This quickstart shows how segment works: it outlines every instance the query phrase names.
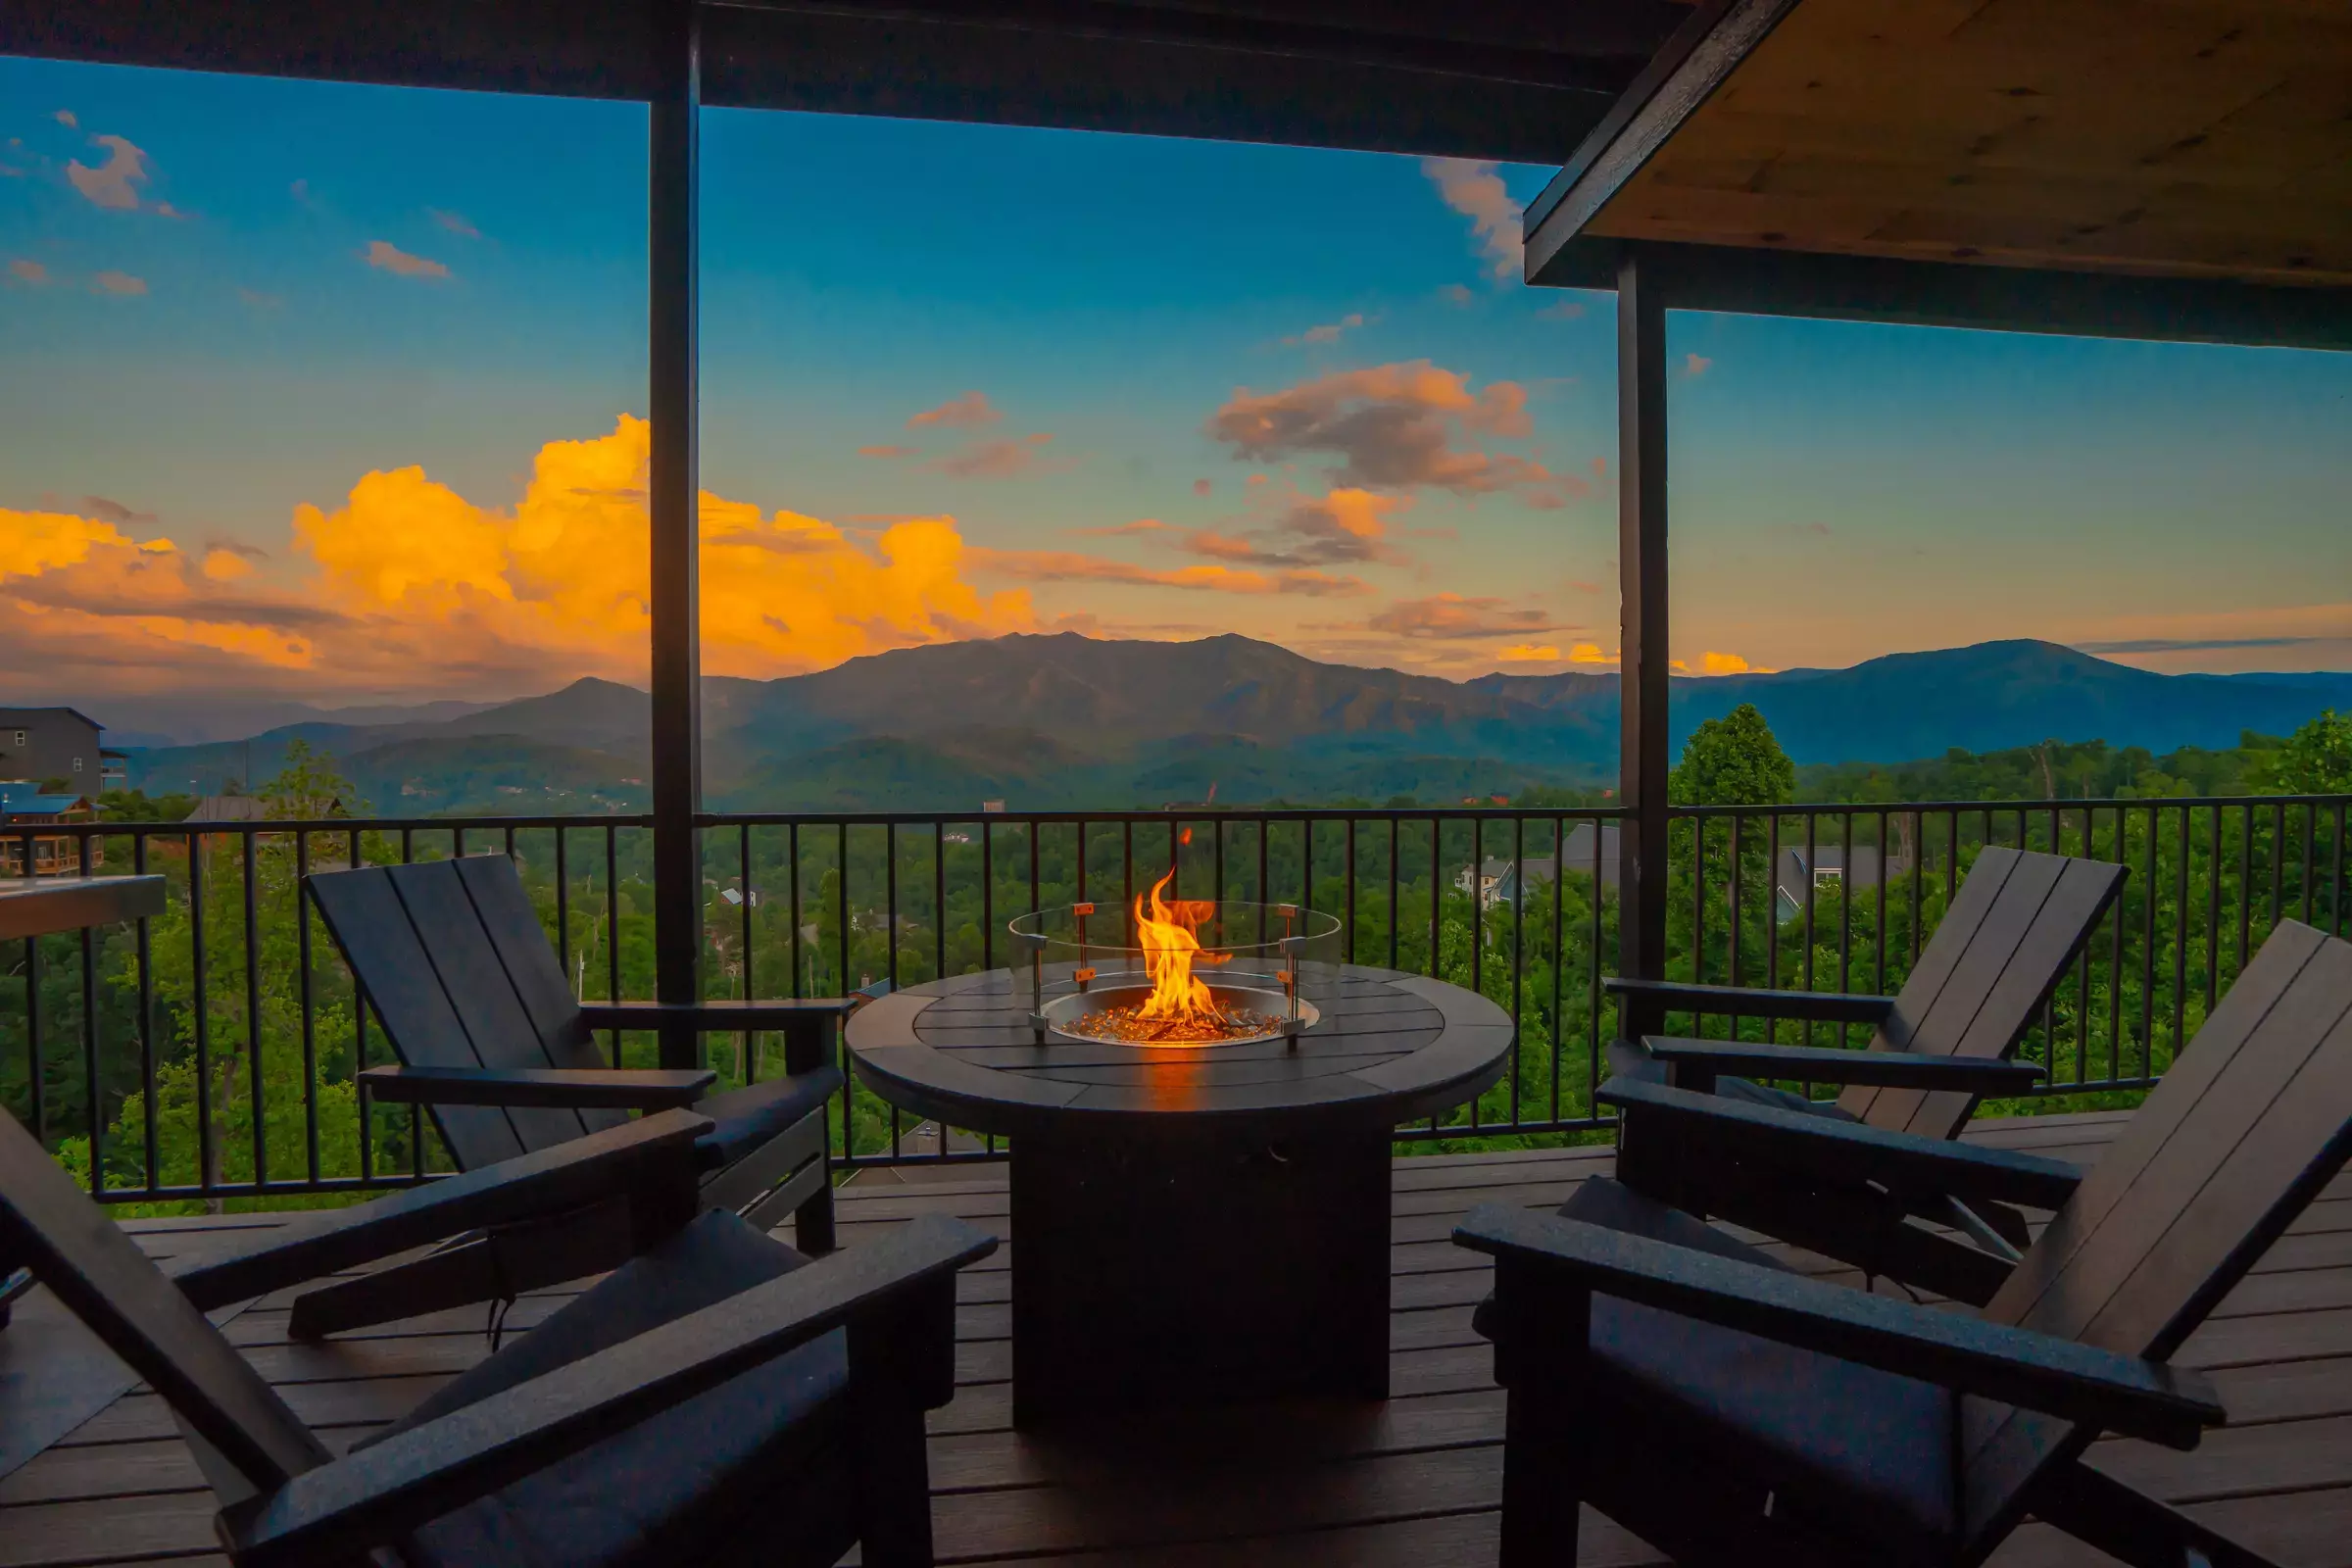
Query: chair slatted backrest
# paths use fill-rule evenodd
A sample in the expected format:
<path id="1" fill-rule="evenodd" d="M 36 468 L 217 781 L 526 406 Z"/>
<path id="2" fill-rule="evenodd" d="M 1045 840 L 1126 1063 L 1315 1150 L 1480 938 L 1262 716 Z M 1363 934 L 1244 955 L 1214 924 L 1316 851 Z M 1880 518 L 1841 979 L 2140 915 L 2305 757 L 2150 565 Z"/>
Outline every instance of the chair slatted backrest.
<path id="1" fill-rule="evenodd" d="M 518 998 L 453 861 L 318 872 L 307 879 L 312 897 L 400 1059 L 409 1065 L 506 1069 L 579 1064 L 553 1060 Z M 434 1105 L 430 1112 L 455 1161 L 466 1170 L 577 1138 L 590 1128 L 578 1112 L 559 1108 Z"/>
<path id="2" fill-rule="evenodd" d="M 2205 1024 L 1984 1309 L 1985 1316 L 2132 1355 L 2168 1359 L 2352 1155 L 2352 945 L 2292 921 L 2279 923 Z M 1966 1517 L 1974 1529 L 2007 1528 L 2026 1485 L 2042 1464 L 2070 1456 L 2090 1436 L 2061 1421 L 1975 1397 L 1964 1401 L 1962 1461 Z"/>
<path id="3" fill-rule="evenodd" d="M 587 1027 L 557 954 L 551 945 L 514 860 L 503 855 L 470 856 L 453 862 L 487 938 L 550 1065 L 570 1068 L 601 1068 L 609 1063 Z M 617 1126 L 629 1119 L 625 1111 L 603 1109 L 578 1113 L 589 1132 Z"/>
<path id="4" fill-rule="evenodd" d="M 269 1489 L 327 1461 L 331 1455 L 260 1374 L 14 1118 L 0 1111 L 0 1254 L 29 1264 L 37 1278 L 108 1347 L 163 1396 L 193 1432 L 254 1489 Z"/>
<path id="5" fill-rule="evenodd" d="M 2002 1058 L 2014 1050 L 2121 890 L 2126 872 L 2120 864 L 1988 846 L 1982 850 L 1898 996 L 1892 1013 L 1871 1044 L 1876 1049 L 1978 1058 Z M 1851 1086 L 1839 1097 L 1839 1106 L 1870 1126 L 1940 1139 L 1955 1137 L 1976 1109 L 1977 1096 L 1959 1092 Z"/>

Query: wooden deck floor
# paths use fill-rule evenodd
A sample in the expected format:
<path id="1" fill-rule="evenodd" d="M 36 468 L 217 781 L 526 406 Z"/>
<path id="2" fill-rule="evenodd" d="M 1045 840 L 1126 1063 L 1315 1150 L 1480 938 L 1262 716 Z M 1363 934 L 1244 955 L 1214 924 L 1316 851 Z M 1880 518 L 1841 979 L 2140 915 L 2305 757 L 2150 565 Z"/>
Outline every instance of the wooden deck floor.
<path id="1" fill-rule="evenodd" d="M 1484 1262 L 1446 1240 L 1457 1216 L 1479 1200 L 1556 1205 L 1576 1182 L 1609 1167 L 1606 1151 L 1399 1158 L 1393 1190 L 1393 1397 L 1383 1406 L 1268 1407 L 1040 1441 L 1009 1430 L 1008 1247 L 962 1277 L 958 1397 L 935 1417 L 931 1460 L 942 1561 L 1200 1568 L 1214 1565 L 1475 1564 L 1494 1560 L 1501 1402 L 1468 1315 L 1487 1286 Z M 2216 1377 L 2234 1422 L 2187 1455 L 2122 1441 L 2101 1445 L 2096 1461 L 2289 1565 L 2352 1564 L 2352 1178 L 2339 1180 L 2192 1341 L 2184 1358 Z M 160 1400 L 134 1389 L 0 1483 L 0 1567 L 213 1558 L 211 1498 Z M 487 1350 L 478 1310 L 411 1321 L 314 1348 L 287 1343 L 283 1300 L 264 1299 L 233 1319 L 228 1331 L 308 1420 L 342 1442 L 395 1416 Z M 857 1184 L 842 1193 L 846 1246 L 919 1212 L 951 1212 L 1005 1234 L 1007 1200 L 1001 1169 L 973 1168 L 918 1183 Z M 1978 1124 L 1972 1140 L 2093 1160 L 2121 1118 L 2085 1115 Z M 2032 1525 L 1994 1560 L 2005 1568 L 2110 1561 Z M 1638 1542 L 1602 1522 L 1587 1534 L 1586 1563 L 1634 1564 L 1660 1560 Z M 143 1226 L 145 1243 L 159 1252 L 206 1245 L 208 1225 L 269 1223 L 255 1217 Z M 516 1303 L 510 1332 L 542 1318 L 564 1298 L 555 1292 Z"/>

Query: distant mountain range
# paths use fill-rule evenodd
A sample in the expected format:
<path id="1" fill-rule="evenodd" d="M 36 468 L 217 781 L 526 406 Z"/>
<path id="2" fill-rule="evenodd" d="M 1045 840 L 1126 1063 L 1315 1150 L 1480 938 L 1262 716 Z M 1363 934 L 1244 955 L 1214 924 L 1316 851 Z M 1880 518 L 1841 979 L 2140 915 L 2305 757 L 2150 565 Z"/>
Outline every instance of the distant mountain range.
<path id="1" fill-rule="evenodd" d="M 1615 674 L 1492 675 L 1465 682 L 1314 662 L 1277 646 L 1230 635 L 1183 643 L 1091 640 L 1068 633 L 930 646 L 858 659 L 823 672 L 763 682 L 716 677 L 705 682 L 706 794 L 716 808 L 972 808 L 984 798 L 1034 808 L 1202 801 L 1213 784 L 1220 802 L 1415 796 L 1428 802 L 1613 779 L 1620 691 Z M 2244 729 L 2284 734 L 2327 706 L 2352 710 L 2352 674 L 2158 675 L 2038 641 L 2009 641 L 1877 659 L 1849 668 L 1676 680 L 1670 693 L 1675 746 L 1700 721 L 1755 702 L 1796 762 L 1889 761 L 2070 739 L 2150 748 L 2233 746 Z M 318 714 L 233 741 L 138 751 L 132 782 L 151 791 L 219 789 L 223 780 L 268 777 L 297 736 L 334 754 L 379 811 L 635 809 L 646 802 L 649 697 L 627 685 L 587 678 L 548 695 L 458 712 Z"/>

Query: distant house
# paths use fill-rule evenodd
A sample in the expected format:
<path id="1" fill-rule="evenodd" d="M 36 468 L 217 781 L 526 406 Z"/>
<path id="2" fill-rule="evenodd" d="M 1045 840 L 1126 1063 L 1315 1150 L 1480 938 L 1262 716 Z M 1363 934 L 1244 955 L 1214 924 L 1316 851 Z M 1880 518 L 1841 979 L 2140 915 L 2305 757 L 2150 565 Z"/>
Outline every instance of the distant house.
<path id="1" fill-rule="evenodd" d="M 1804 909 L 1808 885 L 1818 894 L 1840 890 L 1850 881 L 1860 897 L 1872 896 L 1881 882 L 1881 851 L 1878 846 L 1854 845 L 1849 866 L 1843 845 L 1814 845 L 1808 858 L 1805 845 L 1783 846 L 1776 870 L 1775 908 L 1781 921 L 1796 918 Z M 1912 869 L 1910 858 L 1898 850 L 1885 858 L 1884 876 L 1889 884 Z"/>
<path id="2" fill-rule="evenodd" d="M 104 727 L 73 708 L 0 708 L 0 780 L 34 782 L 65 779 L 76 794 L 96 794 L 102 787 L 105 755 L 99 742 Z"/>
<path id="3" fill-rule="evenodd" d="M 270 819 L 269 806 L 262 797 L 247 795 L 205 796 L 185 820 L 192 824 L 265 821 Z M 322 816 L 335 817 L 347 814 L 345 806 L 339 797 L 330 799 Z"/>
<path id="4" fill-rule="evenodd" d="M 1528 856 L 1520 864 L 1507 858 L 1485 858 L 1476 868 L 1465 865 L 1452 881 L 1457 890 L 1470 893 L 1475 883 L 1482 910 L 1504 905 L 1516 906 L 1527 898 L 1544 896 L 1540 891 L 1558 878 L 1559 856 Z M 1586 821 L 1570 829 L 1562 847 L 1569 871 L 1590 877 L 1593 874 L 1597 825 Z M 1597 824 L 1598 870 L 1600 887 L 1614 890 L 1619 880 L 1620 826 L 1614 822 Z"/>
<path id="5" fill-rule="evenodd" d="M 184 820 L 191 824 L 244 822 L 268 819 L 268 807 L 260 797 L 244 795 L 205 796 Z"/>
<path id="6" fill-rule="evenodd" d="M 83 869 L 79 837 L 60 829 L 93 819 L 91 800 L 82 795 L 43 793 L 35 786 L 23 783 L 0 783 L 0 875 L 26 876 L 25 854 L 31 851 L 31 876 L 79 874 Z M 103 847 L 94 837 L 90 843 L 90 867 L 103 864 Z"/>

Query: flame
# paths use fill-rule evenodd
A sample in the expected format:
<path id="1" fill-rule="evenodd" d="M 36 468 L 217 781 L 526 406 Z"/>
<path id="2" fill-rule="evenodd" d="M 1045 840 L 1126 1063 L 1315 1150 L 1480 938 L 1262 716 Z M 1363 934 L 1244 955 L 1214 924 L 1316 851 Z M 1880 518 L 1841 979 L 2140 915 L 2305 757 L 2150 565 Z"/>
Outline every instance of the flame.
<path id="1" fill-rule="evenodd" d="M 1204 954 L 1195 932 L 1215 910 L 1210 901 L 1178 900 L 1172 904 L 1162 901 L 1161 892 L 1174 877 L 1173 869 L 1152 887 L 1148 913 L 1145 896 L 1136 898 L 1135 916 L 1148 973 L 1153 984 L 1152 995 L 1138 1010 L 1139 1018 L 1214 1024 L 1222 1018 L 1211 990 L 1192 973 L 1195 962 L 1224 962 L 1228 955 Z"/>

